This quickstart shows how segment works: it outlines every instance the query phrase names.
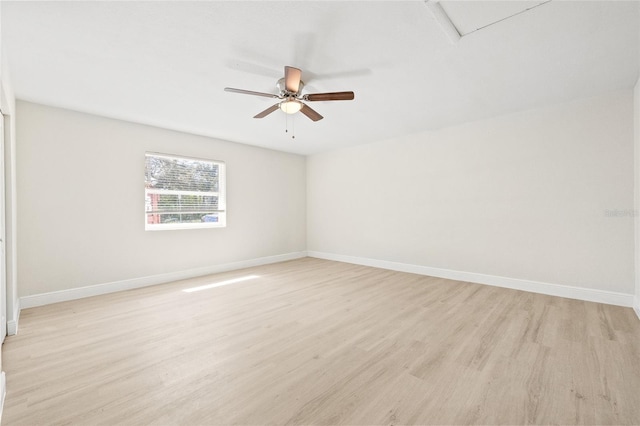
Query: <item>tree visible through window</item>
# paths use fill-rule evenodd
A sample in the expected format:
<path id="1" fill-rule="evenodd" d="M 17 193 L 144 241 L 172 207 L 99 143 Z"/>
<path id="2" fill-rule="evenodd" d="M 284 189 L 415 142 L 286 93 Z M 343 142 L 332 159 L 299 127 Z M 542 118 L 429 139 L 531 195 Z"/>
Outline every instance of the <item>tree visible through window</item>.
<path id="1" fill-rule="evenodd" d="M 204 160 L 161 154 L 147 153 L 145 168 L 145 229 L 149 230 L 160 229 L 173 229 L 215 227 L 226 227 L 225 194 L 225 163 L 217 161 Z"/>

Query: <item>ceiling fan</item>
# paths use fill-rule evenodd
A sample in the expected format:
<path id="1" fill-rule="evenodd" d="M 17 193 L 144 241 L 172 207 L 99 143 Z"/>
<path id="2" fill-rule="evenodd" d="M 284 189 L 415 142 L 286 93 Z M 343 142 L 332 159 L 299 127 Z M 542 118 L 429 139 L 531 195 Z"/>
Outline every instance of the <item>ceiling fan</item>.
<path id="1" fill-rule="evenodd" d="M 279 102 L 254 116 L 254 118 L 262 118 L 279 109 L 288 114 L 293 114 L 299 111 L 312 120 L 317 122 L 324 117 L 303 102 L 346 100 L 354 100 L 354 92 L 350 91 L 308 94 L 302 95 L 302 90 L 305 84 L 301 79 L 301 70 L 297 68 L 289 66 L 284 66 L 284 78 L 279 79 L 276 86 L 279 90 L 279 94 L 273 94 L 226 87 L 224 90 L 228 92 L 238 93 L 279 99 Z"/>

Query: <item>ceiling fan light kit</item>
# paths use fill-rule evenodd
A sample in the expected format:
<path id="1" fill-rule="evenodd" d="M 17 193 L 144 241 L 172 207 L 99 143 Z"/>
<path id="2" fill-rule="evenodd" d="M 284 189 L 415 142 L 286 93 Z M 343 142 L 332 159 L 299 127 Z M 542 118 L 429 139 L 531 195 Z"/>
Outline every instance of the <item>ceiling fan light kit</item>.
<path id="1" fill-rule="evenodd" d="M 346 100 L 353 100 L 355 96 L 353 91 L 308 94 L 302 95 L 302 90 L 304 87 L 304 83 L 301 79 L 302 73 L 300 69 L 289 66 L 285 66 L 284 71 L 285 76 L 276 83 L 279 93 L 275 94 L 265 93 L 227 87 L 224 90 L 228 92 L 280 99 L 282 101 L 253 116 L 256 118 L 262 118 L 279 109 L 288 114 L 294 114 L 300 111 L 306 116 L 313 121 L 320 121 L 323 117 L 309 106 L 302 102 Z"/>
<path id="2" fill-rule="evenodd" d="M 302 109 L 303 104 L 299 101 L 295 99 L 289 99 L 280 103 L 279 106 L 282 111 L 288 114 L 294 114 L 298 112 Z"/>

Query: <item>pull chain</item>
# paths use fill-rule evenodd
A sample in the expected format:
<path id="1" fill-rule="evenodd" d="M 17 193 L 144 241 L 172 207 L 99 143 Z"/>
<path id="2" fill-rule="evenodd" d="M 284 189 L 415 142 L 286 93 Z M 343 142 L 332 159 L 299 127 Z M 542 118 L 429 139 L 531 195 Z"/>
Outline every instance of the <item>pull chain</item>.
<path id="1" fill-rule="evenodd" d="M 295 118 L 296 117 L 292 116 L 292 139 L 295 139 Z M 285 133 L 288 133 L 288 119 L 290 114 L 285 114 Z"/>

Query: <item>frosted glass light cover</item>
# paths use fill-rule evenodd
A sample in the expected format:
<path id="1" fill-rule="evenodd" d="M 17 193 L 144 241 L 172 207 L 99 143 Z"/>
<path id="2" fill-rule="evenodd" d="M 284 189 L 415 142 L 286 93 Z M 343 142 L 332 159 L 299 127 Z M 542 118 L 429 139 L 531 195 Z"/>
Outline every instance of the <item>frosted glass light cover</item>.
<path id="1" fill-rule="evenodd" d="M 280 104 L 280 109 L 284 112 L 288 114 L 293 114 L 299 111 L 302 107 L 302 103 L 296 100 L 287 100 L 289 101 L 285 101 Z"/>

